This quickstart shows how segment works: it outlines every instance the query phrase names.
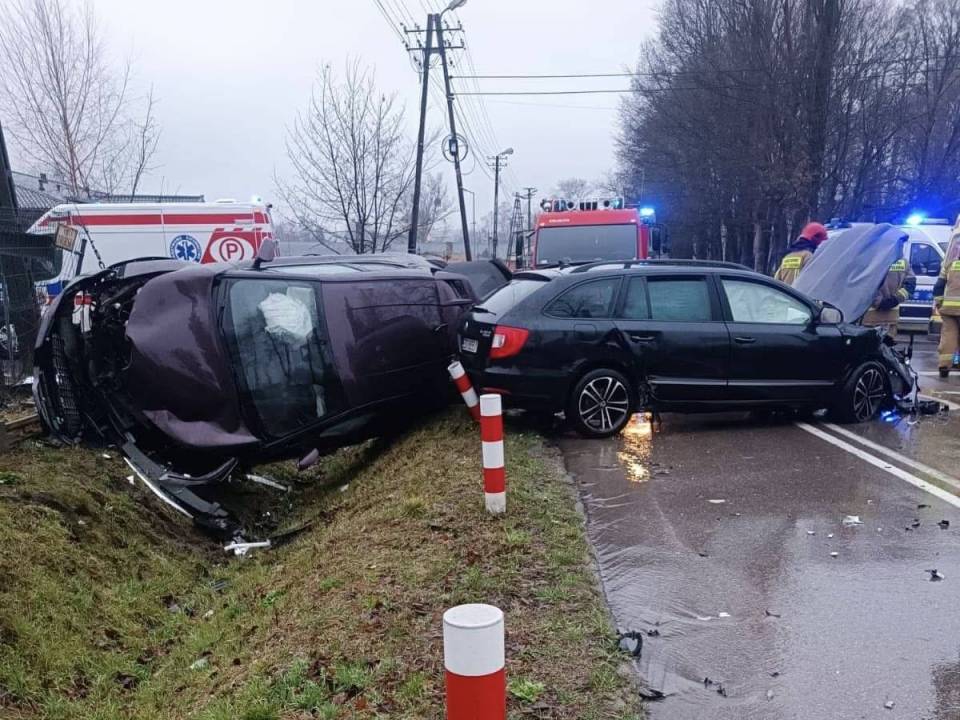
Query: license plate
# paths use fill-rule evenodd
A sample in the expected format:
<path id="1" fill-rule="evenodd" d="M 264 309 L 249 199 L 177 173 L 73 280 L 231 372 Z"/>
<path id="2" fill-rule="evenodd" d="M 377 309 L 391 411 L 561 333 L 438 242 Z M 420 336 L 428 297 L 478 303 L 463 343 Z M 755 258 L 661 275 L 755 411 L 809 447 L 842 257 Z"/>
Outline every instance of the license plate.
<path id="1" fill-rule="evenodd" d="M 462 340 L 461 348 L 465 352 L 476 353 L 478 349 L 478 341 L 475 339 L 470 339 L 466 338 Z"/>

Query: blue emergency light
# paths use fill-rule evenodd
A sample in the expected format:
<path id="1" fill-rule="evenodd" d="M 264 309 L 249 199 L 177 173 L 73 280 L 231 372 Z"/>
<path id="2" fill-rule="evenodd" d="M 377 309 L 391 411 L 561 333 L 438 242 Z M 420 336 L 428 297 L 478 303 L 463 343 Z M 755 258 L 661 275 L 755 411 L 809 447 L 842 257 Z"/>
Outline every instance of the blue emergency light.
<path id="1" fill-rule="evenodd" d="M 655 216 L 655 209 L 652 207 L 646 206 L 639 209 L 639 213 L 641 217 L 647 218 Z"/>
<path id="2" fill-rule="evenodd" d="M 906 224 L 912 226 L 919 226 L 923 224 L 926 219 L 925 214 L 919 213 L 912 213 L 906 220 Z"/>

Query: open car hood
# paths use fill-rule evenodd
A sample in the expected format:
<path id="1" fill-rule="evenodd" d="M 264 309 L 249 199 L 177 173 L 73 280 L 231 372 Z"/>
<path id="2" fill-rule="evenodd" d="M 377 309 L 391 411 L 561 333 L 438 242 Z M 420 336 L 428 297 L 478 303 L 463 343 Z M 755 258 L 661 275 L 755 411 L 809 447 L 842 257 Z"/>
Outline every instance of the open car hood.
<path id="1" fill-rule="evenodd" d="M 794 284 L 794 288 L 814 299 L 829 303 L 840 309 L 848 322 L 857 322 L 869 308 L 891 265 L 902 257 L 903 247 L 908 237 L 906 232 L 889 224 L 878 224 L 854 227 L 827 241 L 818 248 L 811 261 L 806 265 Z"/>

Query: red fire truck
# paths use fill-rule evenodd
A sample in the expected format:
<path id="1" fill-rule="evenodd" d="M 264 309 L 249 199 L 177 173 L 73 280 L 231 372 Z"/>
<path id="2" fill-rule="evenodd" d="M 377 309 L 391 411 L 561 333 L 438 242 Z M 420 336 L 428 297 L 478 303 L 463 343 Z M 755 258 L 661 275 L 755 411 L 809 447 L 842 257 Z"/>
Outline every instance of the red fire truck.
<path id="1" fill-rule="evenodd" d="M 532 247 L 531 264 L 534 268 L 562 264 L 570 264 L 609 260 L 645 259 L 650 257 L 651 243 L 651 228 L 636 209 L 626 208 L 621 198 L 578 201 L 549 199 L 542 202 Z"/>

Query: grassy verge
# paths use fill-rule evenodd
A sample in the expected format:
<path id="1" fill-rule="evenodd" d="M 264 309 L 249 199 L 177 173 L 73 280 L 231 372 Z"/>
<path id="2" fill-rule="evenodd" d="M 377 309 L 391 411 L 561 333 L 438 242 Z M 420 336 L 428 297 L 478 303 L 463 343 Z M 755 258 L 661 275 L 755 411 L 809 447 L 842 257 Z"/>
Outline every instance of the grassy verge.
<path id="1" fill-rule="evenodd" d="M 483 600 L 506 611 L 510 717 L 626 719 L 637 717 L 603 603 L 594 586 L 580 517 L 558 462 L 534 434 L 510 434 L 507 441 L 509 512 L 505 519 L 490 519 L 482 509 L 477 430 L 458 412 L 432 421 L 388 446 L 369 446 L 332 455 L 310 476 L 291 477 L 285 467 L 268 468 L 272 476 L 297 484 L 285 505 L 286 523 L 312 522 L 311 528 L 283 547 L 242 560 L 228 558 L 125 480 L 124 466 L 95 452 L 28 446 L 0 458 L 0 716 L 16 718 L 184 718 L 267 720 L 278 718 L 442 718 L 443 696 L 441 614 L 448 606 Z"/>

